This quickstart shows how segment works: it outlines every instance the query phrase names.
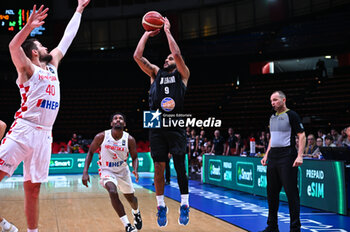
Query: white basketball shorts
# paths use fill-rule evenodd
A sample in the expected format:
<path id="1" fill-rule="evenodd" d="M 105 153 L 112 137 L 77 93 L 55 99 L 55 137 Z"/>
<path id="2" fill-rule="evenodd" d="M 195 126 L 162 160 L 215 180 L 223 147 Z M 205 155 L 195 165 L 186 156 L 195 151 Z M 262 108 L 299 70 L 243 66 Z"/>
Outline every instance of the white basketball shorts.
<path id="1" fill-rule="evenodd" d="M 24 181 L 30 181 L 33 183 L 38 183 L 47 182 L 51 153 L 52 135 L 51 128 L 40 126 L 22 119 L 16 119 L 12 125 L 5 138 L 2 140 L 0 148 L 0 170 L 6 172 L 10 177 L 14 172 L 22 160 L 23 162 L 23 169 Z"/>
<path id="2" fill-rule="evenodd" d="M 104 187 L 107 182 L 111 182 L 114 183 L 123 194 L 130 194 L 135 192 L 131 179 L 129 167 L 127 166 L 123 168 L 118 172 L 113 172 L 107 169 L 104 169 L 100 170 L 100 184 Z"/>

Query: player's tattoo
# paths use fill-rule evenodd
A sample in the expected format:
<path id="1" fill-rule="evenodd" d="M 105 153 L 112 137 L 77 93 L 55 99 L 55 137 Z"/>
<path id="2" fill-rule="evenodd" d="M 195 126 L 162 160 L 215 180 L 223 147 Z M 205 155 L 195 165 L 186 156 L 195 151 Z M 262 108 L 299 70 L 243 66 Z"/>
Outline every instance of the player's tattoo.
<path id="1" fill-rule="evenodd" d="M 152 67 L 148 61 L 146 59 L 142 58 L 141 60 L 142 62 L 147 68 L 152 69 Z"/>

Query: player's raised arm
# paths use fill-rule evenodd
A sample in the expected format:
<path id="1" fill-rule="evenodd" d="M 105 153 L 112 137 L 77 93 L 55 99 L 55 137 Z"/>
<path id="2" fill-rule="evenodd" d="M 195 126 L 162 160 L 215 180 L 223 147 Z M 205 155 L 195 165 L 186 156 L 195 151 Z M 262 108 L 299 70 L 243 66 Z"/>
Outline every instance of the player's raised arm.
<path id="1" fill-rule="evenodd" d="M 86 156 L 84 167 L 83 175 L 82 180 L 83 184 L 87 187 L 88 187 L 89 178 L 88 171 L 94 153 L 101 145 L 104 139 L 105 134 L 103 133 L 105 132 L 100 132 L 100 133 L 96 135 L 89 148 L 89 150 Z"/>
<path id="2" fill-rule="evenodd" d="M 12 60 L 15 66 L 18 73 L 18 84 L 21 84 L 25 82 L 33 75 L 34 71 L 34 67 L 30 59 L 26 55 L 22 47 L 21 46 L 33 29 L 39 27 L 45 23 L 44 20 L 47 16 L 48 7 L 44 9 L 44 4 L 37 10 L 34 4 L 32 13 L 28 19 L 27 23 L 14 37 L 9 44 L 9 48 Z M 33 49 L 34 53 L 39 51 Z"/>
<path id="3" fill-rule="evenodd" d="M 157 30 L 151 31 L 145 31 L 139 42 L 133 55 L 134 59 L 144 73 L 145 72 L 150 78 L 151 84 L 152 84 L 155 78 L 158 71 L 159 71 L 159 67 L 155 65 L 150 63 L 143 55 L 144 49 L 149 37 L 152 37 L 158 34 L 159 34 L 160 30 L 158 28 Z"/>
<path id="4" fill-rule="evenodd" d="M 181 53 L 180 49 L 172 35 L 170 31 L 170 23 L 169 21 L 165 16 L 164 21 L 164 31 L 167 37 L 169 45 L 169 48 L 175 60 L 177 70 L 178 70 L 181 75 L 183 81 L 186 86 L 190 75 L 190 72 L 183 59 L 181 55 Z"/>
<path id="5" fill-rule="evenodd" d="M 129 134 L 128 143 L 130 155 L 132 159 L 132 166 L 134 170 L 133 171 L 134 176 L 135 174 L 136 181 L 137 183 L 139 179 L 138 170 L 138 158 L 136 142 L 134 138 L 130 135 Z"/>
<path id="6" fill-rule="evenodd" d="M 51 62 L 49 62 L 57 68 L 59 64 L 59 63 L 66 53 L 77 33 L 80 25 L 81 17 L 82 13 L 87 5 L 89 4 L 90 0 L 78 0 L 78 5 L 76 9 L 76 11 L 68 24 L 66 28 L 63 36 L 59 44 L 56 48 L 52 50 L 50 54 L 51 54 L 53 58 Z"/>

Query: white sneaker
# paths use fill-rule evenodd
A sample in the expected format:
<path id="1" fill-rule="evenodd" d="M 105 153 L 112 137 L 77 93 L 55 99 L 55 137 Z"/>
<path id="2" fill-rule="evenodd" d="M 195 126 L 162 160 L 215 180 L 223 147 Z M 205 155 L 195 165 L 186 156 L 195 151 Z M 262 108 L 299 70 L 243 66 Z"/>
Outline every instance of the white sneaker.
<path id="1" fill-rule="evenodd" d="M 18 232 L 17 226 L 16 228 L 13 224 L 9 223 L 10 224 L 10 228 L 7 230 L 3 228 L 2 228 L 1 232 Z"/>

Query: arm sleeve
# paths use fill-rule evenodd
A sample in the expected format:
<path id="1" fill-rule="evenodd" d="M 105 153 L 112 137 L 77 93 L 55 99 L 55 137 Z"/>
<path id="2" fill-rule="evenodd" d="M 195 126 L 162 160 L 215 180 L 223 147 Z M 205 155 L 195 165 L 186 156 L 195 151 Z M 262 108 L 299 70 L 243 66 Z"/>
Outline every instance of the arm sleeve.
<path id="1" fill-rule="evenodd" d="M 68 24 L 66 28 L 63 36 L 57 48 L 62 52 L 63 55 L 63 57 L 71 44 L 79 28 L 81 19 L 81 13 L 77 12 L 76 11 Z"/>

